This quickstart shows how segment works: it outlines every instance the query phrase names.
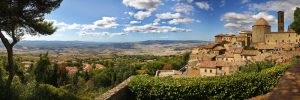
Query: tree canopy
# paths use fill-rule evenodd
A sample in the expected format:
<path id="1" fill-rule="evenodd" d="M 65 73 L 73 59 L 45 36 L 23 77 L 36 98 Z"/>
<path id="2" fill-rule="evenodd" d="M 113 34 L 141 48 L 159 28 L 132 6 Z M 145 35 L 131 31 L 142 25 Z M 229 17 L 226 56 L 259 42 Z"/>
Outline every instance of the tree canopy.
<path id="1" fill-rule="evenodd" d="M 0 38 L 5 47 L 7 51 L 7 57 L 8 63 L 7 65 L 9 73 L 9 76 L 6 82 L 6 86 L 8 91 L 10 87 L 16 70 L 14 63 L 13 54 L 13 49 L 14 45 L 18 43 L 22 38 L 25 34 L 34 35 L 49 35 L 53 34 L 56 30 L 56 28 L 52 26 L 53 22 L 46 21 L 44 17 L 46 13 L 47 14 L 48 14 L 54 10 L 59 7 L 62 0 L 1 0 L 0 3 Z M 8 39 L 5 35 L 9 36 L 12 39 Z M 9 91 L 7 92 L 9 95 Z"/>
<path id="2" fill-rule="evenodd" d="M 294 20 L 292 24 L 289 26 L 294 30 L 295 30 L 296 33 L 300 34 L 300 9 L 298 6 L 294 12 Z"/>

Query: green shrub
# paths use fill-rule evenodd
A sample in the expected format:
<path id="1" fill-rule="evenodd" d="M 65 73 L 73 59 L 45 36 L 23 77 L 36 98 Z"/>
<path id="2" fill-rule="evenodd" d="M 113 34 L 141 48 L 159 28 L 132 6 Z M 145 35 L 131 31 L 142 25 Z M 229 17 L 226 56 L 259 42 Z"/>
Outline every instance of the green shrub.
<path id="1" fill-rule="evenodd" d="M 193 100 L 197 100 L 204 99 L 202 100 L 211 99 L 244 99 L 259 95 L 264 94 L 268 92 L 276 85 L 278 80 L 283 73 L 291 64 L 286 64 L 282 65 L 277 65 L 273 67 L 265 69 L 259 72 L 245 73 L 235 74 L 228 76 L 218 77 L 196 78 L 183 78 L 161 77 L 139 76 L 134 78 L 129 84 L 129 88 L 133 93 L 137 99 L 178 99 Z"/>
<path id="2" fill-rule="evenodd" d="M 33 93 L 31 97 L 28 97 L 29 100 L 78 100 L 79 98 L 63 89 L 54 87 L 54 86 L 47 84 L 39 84 L 39 86 L 37 86 L 33 92 Z"/>
<path id="3" fill-rule="evenodd" d="M 264 69 L 272 67 L 275 65 L 275 61 L 273 60 L 268 60 L 266 61 L 258 62 L 250 64 L 248 64 L 244 66 L 239 67 L 242 69 L 240 71 L 243 73 L 255 72 L 259 72 Z"/>

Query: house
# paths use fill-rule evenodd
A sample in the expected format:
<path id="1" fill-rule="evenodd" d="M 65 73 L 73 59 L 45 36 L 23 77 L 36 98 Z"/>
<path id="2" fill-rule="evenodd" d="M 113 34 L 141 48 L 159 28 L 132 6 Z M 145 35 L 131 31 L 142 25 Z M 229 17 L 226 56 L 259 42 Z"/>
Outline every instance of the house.
<path id="1" fill-rule="evenodd" d="M 238 71 L 238 64 L 233 62 L 217 61 L 205 61 L 200 63 L 196 66 L 199 68 L 199 72 L 201 77 L 210 76 L 219 76 L 226 75 L 230 74 L 235 73 Z"/>
<path id="2" fill-rule="evenodd" d="M 69 67 L 65 67 L 67 72 L 69 75 L 73 75 L 77 73 L 79 71 L 78 67 L 73 67 L 67 66 Z"/>
<path id="3" fill-rule="evenodd" d="M 93 68 L 91 64 L 83 64 L 83 67 L 82 67 L 84 71 L 88 72 L 92 70 L 93 70 Z"/>
<path id="4" fill-rule="evenodd" d="M 25 71 L 29 71 L 32 66 L 33 62 L 29 61 L 25 61 L 21 63 L 23 64 L 21 65 L 25 65 L 23 66 L 25 70 Z"/>
<path id="5" fill-rule="evenodd" d="M 243 50 L 241 54 L 243 61 L 248 61 L 255 62 L 254 57 L 260 54 L 261 53 L 257 50 Z"/>
<path id="6" fill-rule="evenodd" d="M 172 76 L 181 75 L 182 73 L 182 72 L 175 70 L 158 70 L 157 72 L 156 70 L 156 75 L 155 76 L 163 77 Z"/>
<path id="7" fill-rule="evenodd" d="M 100 64 L 95 64 L 95 69 L 104 69 L 106 67 L 104 65 Z"/>

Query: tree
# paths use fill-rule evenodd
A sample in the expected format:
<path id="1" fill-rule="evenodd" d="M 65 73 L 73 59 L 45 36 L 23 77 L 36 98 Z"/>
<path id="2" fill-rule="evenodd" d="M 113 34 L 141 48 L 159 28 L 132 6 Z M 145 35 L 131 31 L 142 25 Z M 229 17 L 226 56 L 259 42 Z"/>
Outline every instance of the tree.
<path id="1" fill-rule="evenodd" d="M 294 12 L 294 22 L 290 25 L 290 29 L 291 27 L 294 31 L 295 30 L 296 33 L 300 34 L 300 9 L 298 6 Z"/>
<path id="2" fill-rule="evenodd" d="M 52 82 L 51 78 L 53 74 L 53 69 L 51 65 L 51 63 L 48 57 L 48 53 L 43 55 L 42 53 L 40 56 L 40 58 L 35 67 L 34 72 L 35 78 L 38 84 L 39 83 L 46 83 L 50 84 Z"/>
<path id="3" fill-rule="evenodd" d="M 11 85 L 13 78 L 15 74 L 15 69 L 13 57 L 13 48 L 22 38 L 25 34 L 34 35 L 49 35 L 53 34 L 56 30 L 57 29 L 53 27 L 53 22 L 46 21 L 44 17 L 45 14 L 48 14 L 54 10 L 59 7 L 62 0 L 1 0 L 0 3 L 0 36 L 1 40 L 5 47 L 7 51 L 8 68 L 9 76 L 6 82 L 6 87 L 9 89 Z M 11 42 L 6 36 L 5 38 L 5 34 L 9 36 L 11 38 Z"/>

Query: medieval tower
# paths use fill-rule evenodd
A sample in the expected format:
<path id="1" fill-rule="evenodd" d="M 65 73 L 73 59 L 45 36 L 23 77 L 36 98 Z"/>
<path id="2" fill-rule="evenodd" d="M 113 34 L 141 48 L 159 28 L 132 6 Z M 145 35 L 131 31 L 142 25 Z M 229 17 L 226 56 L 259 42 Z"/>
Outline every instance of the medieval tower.
<path id="1" fill-rule="evenodd" d="M 278 11 L 278 32 L 284 32 L 284 12 L 282 11 Z"/>
<path id="2" fill-rule="evenodd" d="M 267 21 L 263 18 L 260 18 L 255 24 L 252 28 L 252 44 L 255 44 L 253 45 L 260 43 L 265 43 L 265 34 L 267 34 L 271 32 L 271 28 Z"/>

